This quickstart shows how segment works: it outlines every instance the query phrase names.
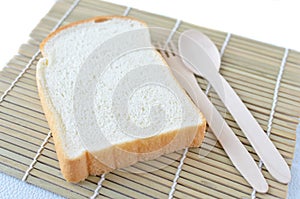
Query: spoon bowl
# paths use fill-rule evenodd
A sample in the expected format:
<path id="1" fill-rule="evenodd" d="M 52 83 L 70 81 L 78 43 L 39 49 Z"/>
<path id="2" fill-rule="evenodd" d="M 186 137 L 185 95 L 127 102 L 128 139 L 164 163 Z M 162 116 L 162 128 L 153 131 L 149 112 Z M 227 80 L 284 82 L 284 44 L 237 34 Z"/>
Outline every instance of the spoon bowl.
<path id="1" fill-rule="evenodd" d="M 198 31 L 192 29 L 184 32 L 184 34 L 181 34 L 179 40 L 179 54 L 184 55 L 184 52 L 182 52 L 182 49 L 185 49 L 190 48 L 189 53 L 194 53 L 196 54 L 192 56 L 198 56 L 201 60 L 209 58 L 213 63 L 214 64 L 212 65 L 216 67 L 216 71 L 220 69 L 221 61 L 220 54 L 215 44 L 204 34 Z M 195 74 L 200 75 L 198 76 L 203 76 L 201 73 L 195 66 L 185 59 L 183 59 L 183 61 L 186 67 Z M 190 40 L 196 44 L 197 45 L 196 49 L 191 49 L 191 47 L 187 41 L 185 40 Z"/>

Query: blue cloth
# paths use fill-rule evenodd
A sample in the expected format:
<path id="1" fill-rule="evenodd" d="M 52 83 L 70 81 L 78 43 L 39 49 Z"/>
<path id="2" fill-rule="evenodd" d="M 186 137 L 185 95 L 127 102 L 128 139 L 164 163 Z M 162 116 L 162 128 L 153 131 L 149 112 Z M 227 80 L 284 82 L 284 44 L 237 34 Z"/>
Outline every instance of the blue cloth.
<path id="1" fill-rule="evenodd" d="M 292 175 L 292 179 L 290 183 L 289 184 L 288 197 L 286 198 L 291 199 L 299 199 L 300 197 L 300 123 L 297 128 L 297 140 L 295 150 L 294 159 L 292 165 L 291 171 Z"/>

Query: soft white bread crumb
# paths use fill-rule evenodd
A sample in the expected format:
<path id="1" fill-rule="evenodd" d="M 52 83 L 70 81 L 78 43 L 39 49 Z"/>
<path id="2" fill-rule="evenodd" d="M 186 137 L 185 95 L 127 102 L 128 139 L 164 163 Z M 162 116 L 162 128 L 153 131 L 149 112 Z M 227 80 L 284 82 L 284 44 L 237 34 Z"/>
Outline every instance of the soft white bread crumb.
<path id="1" fill-rule="evenodd" d="M 149 33 L 142 22 L 133 19 L 120 17 L 103 17 L 75 24 L 60 30 L 55 34 L 49 36 L 41 46 L 44 58 L 39 61 L 37 69 L 37 81 L 42 104 L 55 140 L 55 144 L 63 175 L 68 181 L 77 182 L 84 179 L 90 174 L 100 174 L 118 168 L 130 165 L 138 161 L 155 158 L 163 154 L 189 146 L 199 146 L 204 136 L 205 120 L 171 74 L 170 69 L 159 54 L 152 47 Z M 137 40 L 149 48 L 126 53 L 114 59 L 105 69 L 101 70 L 101 74 L 97 74 L 91 69 L 82 71 L 82 66 L 89 65 L 98 65 L 107 61 L 112 50 L 118 50 L 122 51 L 124 47 L 133 45 Z M 122 33 L 143 29 L 138 35 L 128 36 L 114 44 L 110 39 Z M 86 106 L 92 106 L 92 111 L 81 105 L 86 103 L 86 98 L 81 96 L 90 94 L 88 88 L 92 85 L 96 86 L 91 96 L 93 103 Z M 137 84 L 143 77 L 146 82 L 139 87 L 128 89 L 126 85 Z M 104 47 L 109 40 L 111 45 L 104 49 L 99 49 L 102 43 Z M 158 82 L 151 81 L 147 84 L 147 77 L 154 77 Z M 125 103 L 121 96 L 127 96 Z M 125 115 L 122 109 L 126 105 Z M 134 124 L 131 129 L 127 124 Z M 80 128 L 85 125 L 84 131 Z M 79 79 L 85 81 L 78 83 Z"/>

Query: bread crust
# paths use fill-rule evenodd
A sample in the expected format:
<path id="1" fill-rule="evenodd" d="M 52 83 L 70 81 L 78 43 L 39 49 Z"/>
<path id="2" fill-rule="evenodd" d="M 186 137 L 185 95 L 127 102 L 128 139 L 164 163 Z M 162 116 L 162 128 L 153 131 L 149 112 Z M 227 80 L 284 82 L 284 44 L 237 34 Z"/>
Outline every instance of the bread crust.
<path id="1" fill-rule="evenodd" d="M 182 149 L 186 147 L 199 147 L 203 139 L 206 126 L 206 120 L 199 111 L 199 114 L 202 120 L 202 124 L 197 126 L 169 132 L 159 135 L 143 139 L 140 139 L 110 147 L 107 149 L 92 154 L 86 150 L 79 156 L 75 158 L 70 158 L 64 150 L 61 137 L 58 135 L 64 131 L 63 123 L 60 116 L 55 109 L 47 90 L 44 75 L 44 68 L 40 68 L 36 71 L 38 91 L 43 109 L 54 139 L 55 147 L 62 174 L 67 181 L 76 183 L 85 179 L 90 175 L 97 175 L 111 171 L 114 169 L 124 167 L 134 164 L 138 161 L 152 159 L 158 157 L 163 154 Z M 48 41 L 63 30 L 70 28 L 83 23 L 92 22 L 90 21 L 100 22 L 115 18 L 124 18 L 134 20 L 134 18 L 118 16 L 101 16 L 72 23 L 62 27 L 51 33 L 48 37 L 44 39 L 40 46 L 41 52 L 45 57 L 44 47 Z M 106 159 L 107 153 L 111 154 L 110 159 L 114 164 L 114 168 L 108 166 L 99 161 L 99 157 Z M 125 156 L 124 153 L 134 155 Z M 164 150 L 158 150 L 161 146 Z M 195 133 L 189 133 L 193 131 Z"/>
<path id="2" fill-rule="evenodd" d="M 40 49 L 41 51 L 43 56 L 45 56 L 44 48 L 47 42 L 52 38 L 58 34 L 62 31 L 66 29 L 71 28 L 78 25 L 85 23 L 92 22 L 100 23 L 111 19 L 116 18 L 129 19 L 137 21 L 145 25 L 145 27 L 147 26 L 146 23 L 135 18 L 128 16 L 98 16 L 96 17 L 95 17 L 78 21 L 74 22 L 71 23 L 61 27 L 56 30 L 52 32 L 42 41 L 40 45 Z"/>

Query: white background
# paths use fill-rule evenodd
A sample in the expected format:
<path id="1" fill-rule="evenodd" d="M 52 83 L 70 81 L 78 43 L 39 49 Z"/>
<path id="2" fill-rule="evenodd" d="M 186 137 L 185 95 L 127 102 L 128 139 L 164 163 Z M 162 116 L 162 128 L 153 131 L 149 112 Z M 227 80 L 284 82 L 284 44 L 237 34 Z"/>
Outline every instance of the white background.
<path id="1" fill-rule="evenodd" d="M 295 49 L 300 51 L 300 36 L 299 19 L 300 21 L 299 1 L 285 0 L 243 0 L 182 0 L 150 0 L 109 0 L 112 2 L 127 5 L 152 12 L 177 18 L 203 26 L 215 29 L 233 33 L 280 46 Z M 42 16 L 44 16 L 50 7 L 56 1 L 52 0 L 9 0 L 0 2 L 0 22 L 1 26 L 0 49 L 0 67 L 4 65 L 17 51 L 20 44 L 26 41 L 30 32 L 36 25 Z"/>
<path id="2" fill-rule="evenodd" d="M 297 1 L 285 0 L 243 0 L 245 1 L 238 0 L 179 0 L 175 1 L 163 0 L 109 0 L 113 2 L 172 17 L 177 18 L 202 26 L 236 34 L 284 47 L 294 49 L 300 51 L 300 30 L 299 26 L 300 22 L 300 5 Z M 5 1 L 0 1 L 0 22 L 1 26 L 0 49 L 0 68 L 4 66 L 9 59 L 16 53 L 19 45 L 27 40 L 29 34 L 39 21 L 46 13 L 55 1 L 53 0 L 9 0 Z M 0 196 L 12 196 L 16 191 L 21 199 L 23 194 L 35 193 L 30 196 L 35 198 L 42 197 L 49 197 L 54 195 L 49 195 L 37 188 L 27 188 L 17 188 L 20 190 L 13 190 L 15 188 L 7 185 L 7 183 L 14 184 L 22 184 L 22 182 L 16 181 L 2 174 L 1 173 Z M 12 190 L 10 194 L 6 195 L 8 190 Z"/>

